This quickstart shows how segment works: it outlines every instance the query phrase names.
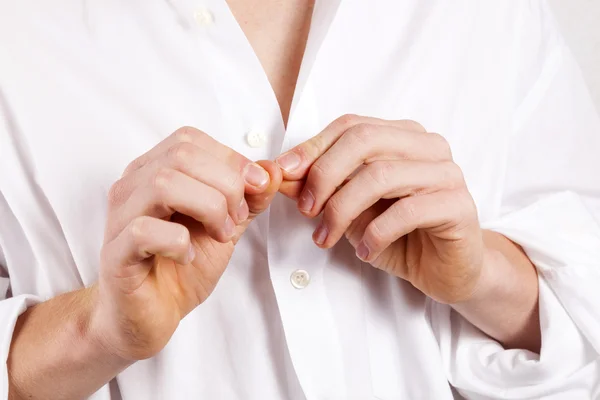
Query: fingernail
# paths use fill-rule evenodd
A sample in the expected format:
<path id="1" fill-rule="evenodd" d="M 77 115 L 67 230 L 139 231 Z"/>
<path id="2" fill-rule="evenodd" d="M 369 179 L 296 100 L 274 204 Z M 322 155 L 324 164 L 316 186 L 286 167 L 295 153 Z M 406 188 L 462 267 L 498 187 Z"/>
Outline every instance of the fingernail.
<path id="1" fill-rule="evenodd" d="M 367 260 L 370 254 L 370 250 L 367 245 L 363 242 L 360 242 L 356 249 L 356 256 L 363 261 Z"/>
<path id="2" fill-rule="evenodd" d="M 266 170 L 265 170 L 257 164 L 251 163 L 246 166 L 244 170 L 244 178 L 247 183 L 252 186 L 257 187 L 261 187 L 267 184 L 269 180 L 269 175 Z"/>
<path id="3" fill-rule="evenodd" d="M 278 165 L 287 172 L 292 172 L 299 167 L 301 163 L 301 159 L 299 155 L 294 152 L 287 152 L 280 156 L 275 160 Z"/>
<path id="4" fill-rule="evenodd" d="M 321 245 L 326 241 L 328 234 L 328 230 L 324 223 L 322 221 L 321 223 L 317 228 L 313 234 L 313 239 L 316 244 Z"/>
<path id="5" fill-rule="evenodd" d="M 190 245 L 188 251 L 188 263 L 190 263 L 195 259 L 196 255 L 193 245 Z"/>
<path id="6" fill-rule="evenodd" d="M 226 236 L 229 237 L 233 236 L 235 232 L 235 225 L 233 221 L 229 215 L 228 215 L 225 221 L 224 229 L 225 231 Z"/>
<path id="7" fill-rule="evenodd" d="M 310 190 L 306 189 L 302 192 L 298 202 L 298 207 L 301 212 L 308 213 L 313 209 L 315 203 L 315 199 Z"/>
<path id="8" fill-rule="evenodd" d="M 247 203 L 245 199 L 242 199 L 242 200 L 237 210 L 237 216 L 238 222 L 242 222 L 246 220 L 248 218 L 249 214 L 249 208 Z"/>

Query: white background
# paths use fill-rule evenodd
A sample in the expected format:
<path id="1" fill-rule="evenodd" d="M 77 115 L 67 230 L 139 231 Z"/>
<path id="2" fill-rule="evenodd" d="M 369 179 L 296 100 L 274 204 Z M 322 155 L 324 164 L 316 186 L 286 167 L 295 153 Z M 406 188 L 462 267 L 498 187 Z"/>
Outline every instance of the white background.
<path id="1" fill-rule="evenodd" d="M 555 15 L 557 20 L 561 26 L 564 34 L 581 66 L 595 101 L 597 108 L 600 113 L 600 0 L 549 0 L 554 9 Z"/>

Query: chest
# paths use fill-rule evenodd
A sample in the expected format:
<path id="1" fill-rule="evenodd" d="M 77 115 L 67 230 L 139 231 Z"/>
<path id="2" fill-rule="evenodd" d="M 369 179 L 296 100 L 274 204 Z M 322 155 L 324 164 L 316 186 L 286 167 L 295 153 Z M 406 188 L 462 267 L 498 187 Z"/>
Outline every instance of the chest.
<path id="1" fill-rule="evenodd" d="M 228 4 L 236 20 L 240 26 L 260 63 L 276 96 L 281 112 L 283 121 L 287 124 L 292 101 L 310 27 L 314 4 L 314 0 L 309 1 L 303 0 L 282 1 L 276 0 L 263 1 L 257 0 L 248 1 L 238 0 L 228 0 Z"/>

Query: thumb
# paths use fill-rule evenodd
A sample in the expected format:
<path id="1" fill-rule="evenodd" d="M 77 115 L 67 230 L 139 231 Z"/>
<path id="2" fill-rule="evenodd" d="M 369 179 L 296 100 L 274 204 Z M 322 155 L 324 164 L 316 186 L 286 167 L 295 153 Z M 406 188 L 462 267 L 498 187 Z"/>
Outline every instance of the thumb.
<path id="1" fill-rule="evenodd" d="M 246 186 L 245 198 L 249 208 L 249 216 L 247 220 L 238 225 L 236 229 L 236 234 L 232 240 L 235 245 L 239 239 L 248 227 L 254 218 L 267 209 L 275 196 L 278 192 L 283 178 L 280 167 L 272 161 L 265 160 L 256 162 L 259 166 L 267 172 L 269 176 L 269 181 L 261 188 Z"/>
<path id="2" fill-rule="evenodd" d="M 245 197 L 249 207 L 250 213 L 250 220 L 268 208 L 272 200 L 279 190 L 283 177 L 280 167 L 272 161 L 264 160 L 256 162 L 269 174 L 269 182 L 262 191 L 258 192 L 255 190 L 247 191 Z"/>

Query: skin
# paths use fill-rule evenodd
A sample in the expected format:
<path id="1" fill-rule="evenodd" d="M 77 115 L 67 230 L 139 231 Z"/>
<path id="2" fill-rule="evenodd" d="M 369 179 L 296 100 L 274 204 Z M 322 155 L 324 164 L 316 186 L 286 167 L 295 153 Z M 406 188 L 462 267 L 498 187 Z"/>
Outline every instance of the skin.
<path id="1" fill-rule="evenodd" d="M 278 101 L 283 120 L 286 127 L 297 80 L 305 48 L 315 0 L 227 0 L 230 8 L 243 30 L 255 53 L 260 61 Z"/>
<path id="2" fill-rule="evenodd" d="M 347 114 L 333 122 L 319 134 L 282 155 L 276 160 L 284 172 L 284 181 L 280 191 L 298 202 L 298 210 L 309 218 L 320 218 L 320 222 L 312 238 L 320 248 L 332 248 L 343 236 L 355 247 L 357 257 L 377 268 L 407 281 L 432 299 L 450 305 L 476 326 L 508 348 L 521 348 L 539 352 L 541 341 L 538 311 L 538 287 L 536 270 L 521 248 L 503 236 L 480 228 L 476 208 L 460 169 L 453 161 L 449 145 L 441 135 L 427 132 L 421 125 L 413 121 L 390 121 Z"/>
<path id="3" fill-rule="evenodd" d="M 137 360 L 150 357 L 164 347 L 182 317 L 208 296 L 228 263 L 235 242 L 256 214 L 267 208 L 279 187 L 282 171 L 272 162 L 259 162 L 269 173 L 269 183 L 258 188 L 245 184 L 244 166 L 251 161 L 211 140 L 204 133 L 189 129 L 181 129 L 138 160 L 133 161 L 121 180 L 112 187 L 109 202 L 110 207 L 98 283 L 92 287 L 64 294 L 32 307 L 19 317 L 14 332 L 8 359 L 9 399 L 79 399 L 87 397 Z M 254 0 L 250 1 L 230 0 L 229 5 L 257 55 L 272 86 L 286 122 L 307 37 L 313 2 L 303 0 Z M 226 233 L 226 214 L 235 222 L 242 196 L 247 200 L 249 217 L 246 221 L 237 225 L 233 237 Z M 211 143 L 204 153 L 193 154 L 197 163 L 193 171 L 185 168 L 197 140 Z M 228 170 L 227 187 L 217 186 L 214 169 L 218 164 L 220 171 Z M 149 313 L 148 301 L 161 310 L 148 320 L 138 317 Z M 212 200 L 198 205 L 199 191 L 206 192 Z M 218 220 L 210 217 L 219 208 Z M 189 251 L 191 242 L 194 246 L 193 256 Z M 187 285 L 183 276 L 191 277 Z"/>
<path id="4" fill-rule="evenodd" d="M 419 124 L 409 121 L 384 121 L 366 117 L 343 116 L 314 138 L 292 150 L 301 161 L 294 171 L 281 159 L 255 163 L 193 128 L 182 128 L 130 164 L 122 178 L 112 186 L 98 282 L 91 287 L 67 293 L 28 309 L 17 321 L 8 360 L 10 399 L 86 398 L 134 362 L 152 356 L 165 346 L 183 317 L 208 298 L 226 267 L 236 243 L 255 216 L 266 209 L 278 191 L 297 201 L 307 218 L 322 218 L 321 228 L 313 236 L 319 247 L 330 248 L 345 235 L 366 262 L 412 283 L 428 296 L 451 305 L 476 326 L 509 347 L 539 350 L 540 337 L 537 313 L 537 274 L 520 248 L 500 235 L 480 230 L 474 206 L 459 169 L 452 161 L 448 146 L 439 135 L 427 134 Z M 286 124 L 308 31 L 313 3 L 302 0 L 229 0 L 230 7 L 260 60 L 272 86 Z M 304 208 L 311 197 L 315 199 L 312 209 Z M 382 136 L 390 140 L 382 145 Z M 339 157 L 345 152 L 353 157 Z"/>
<path id="5" fill-rule="evenodd" d="M 282 178 L 281 169 L 272 160 L 254 163 L 200 131 L 192 128 L 182 128 L 129 165 L 123 176 L 109 191 L 108 214 L 98 282 L 92 287 L 65 294 L 30 308 L 19 319 L 14 334 L 8 361 L 11 399 L 78 399 L 87 397 L 135 361 L 153 356 L 165 346 L 182 318 L 208 298 L 228 264 L 236 243 L 254 218 L 267 208 L 279 188 Z"/>

